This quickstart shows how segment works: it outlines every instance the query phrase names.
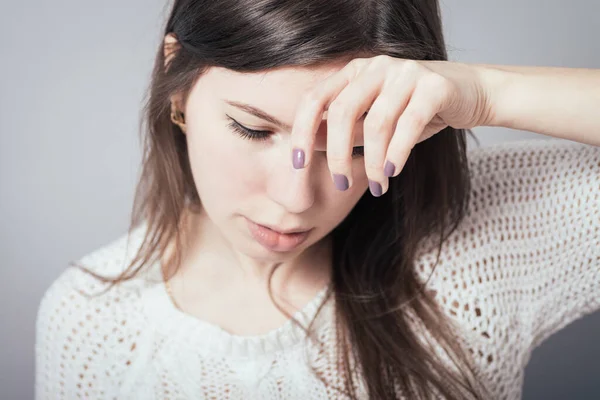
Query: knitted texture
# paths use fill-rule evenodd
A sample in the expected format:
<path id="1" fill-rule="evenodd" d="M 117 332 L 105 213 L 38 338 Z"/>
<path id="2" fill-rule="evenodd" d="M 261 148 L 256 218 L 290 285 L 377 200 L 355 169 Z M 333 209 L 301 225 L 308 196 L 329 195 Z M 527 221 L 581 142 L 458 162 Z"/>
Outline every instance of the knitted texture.
<path id="1" fill-rule="evenodd" d="M 565 325 L 600 308 L 600 147 L 556 139 L 535 139 L 470 149 L 468 155 L 472 176 L 472 189 L 468 215 L 444 244 L 440 260 L 427 284 L 449 319 L 457 323 L 467 350 L 474 356 L 477 375 L 497 399 L 520 399 L 525 367 L 534 348 Z M 326 301 L 314 325 L 317 337 L 328 346 L 321 348 L 304 339 L 304 332 L 290 321 L 265 335 L 236 336 L 218 327 L 177 310 L 170 300 L 161 279 L 159 262 L 153 264 L 141 275 L 112 289 L 104 295 L 87 299 L 81 292 L 93 294 L 106 286 L 75 268 L 66 268 L 47 289 L 39 305 L 36 323 L 36 399 L 299 399 L 341 399 L 339 392 L 325 386 L 311 370 L 310 364 L 325 381 L 338 388 L 342 383 L 332 351 L 335 339 L 333 297 Z M 103 275 L 116 276 L 127 264 L 142 240 L 145 227 L 141 224 L 128 238 L 125 234 L 77 261 Z M 293 316 L 307 326 L 326 294 L 325 288 Z M 428 278 L 437 255 L 437 249 L 419 252 L 416 264 L 418 276 Z"/>

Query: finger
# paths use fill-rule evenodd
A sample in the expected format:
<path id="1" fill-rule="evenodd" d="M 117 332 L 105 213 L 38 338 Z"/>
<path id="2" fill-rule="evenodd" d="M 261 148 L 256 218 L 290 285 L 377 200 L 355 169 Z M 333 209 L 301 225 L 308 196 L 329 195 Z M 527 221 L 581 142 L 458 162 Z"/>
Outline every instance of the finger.
<path id="1" fill-rule="evenodd" d="M 326 125 L 322 125 L 318 130 L 315 138 L 313 150 L 316 151 L 326 152 L 327 148 L 327 129 Z M 362 125 L 357 123 L 352 134 L 354 138 L 354 147 L 364 146 L 364 142 Z M 367 110 L 359 121 L 364 121 L 364 117 L 371 111 Z M 327 115 L 328 113 L 327 111 L 324 112 L 323 121 L 328 119 Z"/>
<path id="2" fill-rule="evenodd" d="M 438 79 L 424 78 L 418 82 L 414 91 L 405 110 L 399 118 L 395 131 L 387 151 L 385 173 L 390 176 L 397 176 L 401 171 L 412 150 L 428 124 L 440 110 L 445 94 L 435 83 Z"/>
<path id="3" fill-rule="evenodd" d="M 398 80 L 399 84 L 384 85 L 380 94 L 374 102 L 364 123 L 364 157 L 365 169 L 369 182 L 369 187 L 373 195 L 377 197 L 387 191 L 388 179 L 385 175 L 383 167 L 388 147 L 399 117 L 405 109 L 414 87 L 414 78 L 405 75 L 403 80 Z"/>
<path id="4" fill-rule="evenodd" d="M 362 121 L 368 113 L 364 112 L 370 107 L 373 101 L 379 94 L 382 84 L 381 75 L 367 72 L 361 73 L 346 86 L 329 106 L 327 124 L 327 162 L 335 184 L 339 190 L 345 190 L 352 186 L 352 156 L 356 133 L 355 126 L 361 127 Z"/>
<path id="5" fill-rule="evenodd" d="M 315 89 L 306 94 L 301 101 L 295 116 L 291 136 L 292 158 L 293 168 L 300 169 L 310 164 L 313 154 L 315 139 L 315 133 L 322 122 L 324 110 L 327 110 L 329 104 L 349 82 L 356 72 L 357 64 L 354 59 L 351 61 L 339 71 L 333 74 L 326 79 Z"/>

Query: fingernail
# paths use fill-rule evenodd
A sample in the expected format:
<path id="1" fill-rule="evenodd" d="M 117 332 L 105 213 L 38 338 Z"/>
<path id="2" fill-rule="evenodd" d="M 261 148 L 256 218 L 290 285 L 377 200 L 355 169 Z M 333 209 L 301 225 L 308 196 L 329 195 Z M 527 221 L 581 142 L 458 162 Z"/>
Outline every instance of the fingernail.
<path id="1" fill-rule="evenodd" d="M 369 181 L 369 186 L 370 190 L 373 195 L 373 196 L 378 197 L 382 195 L 382 186 L 377 182 L 370 180 Z"/>
<path id="2" fill-rule="evenodd" d="M 341 191 L 346 191 L 349 187 L 349 183 L 348 179 L 345 175 L 339 174 L 334 174 L 333 177 L 334 182 L 337 189 Z"/>
<path id="3" fill-rule="evenodd" d="M 391 177 L 394 175 L 395 169 L 395 165 L 389 161 L 386 161 L 386 163 L 384 169 L 384 175 L 387 177 Z"/>
<path id="4" fill-rule="evenodd" d="M 294 148 L 293 151 L 293 167 L 296 169 L 300 169 L 304 168 L 305 160 L 305 154 L 303 150 L 302 149 Z"/>

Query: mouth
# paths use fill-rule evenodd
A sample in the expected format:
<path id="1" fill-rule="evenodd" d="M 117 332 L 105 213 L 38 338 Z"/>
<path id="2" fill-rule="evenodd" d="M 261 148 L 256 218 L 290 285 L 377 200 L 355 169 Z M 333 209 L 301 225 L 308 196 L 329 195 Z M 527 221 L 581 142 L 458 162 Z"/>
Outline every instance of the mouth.
<path id="1" fill-rule="evenodd" d="M 269 225 L 255 223 L 258 225 L 271 230 L 277 233 L 281 234 L 285 234 L 290 235 L 288 234 L 304 233 L 308 232 L 310 229 L 297 228 L 283 229 Z"/>
<path id="2" fill-rule="evenodd" d="M 270 250 L 282 252 L 293 250 L 306 240 L 312 229 L 300 228 L 296 228 L 284 229 L 267 225 L 260 224 L 246 218 L 249 230 L 253 238 L 259 243 Z"/>

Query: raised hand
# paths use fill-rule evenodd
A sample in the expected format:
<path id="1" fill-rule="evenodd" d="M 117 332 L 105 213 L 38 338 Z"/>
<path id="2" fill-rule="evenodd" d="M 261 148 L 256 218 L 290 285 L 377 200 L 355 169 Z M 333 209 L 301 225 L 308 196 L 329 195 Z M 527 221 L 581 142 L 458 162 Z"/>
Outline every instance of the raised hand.
<path id="1" fill-rule="evenodd" d="M 491 114 L 489 96 L 477 69 L 467 64 L 444 61 L 420 61 L 400 59 L 382 55 L 370 58 L 356 58 L 304 95 L 297 110 L 292 133 L 292 160 L 294 168 L 301 169 L 309 164 L 317 143 L 315 132 L 327 112 L 327 134 L 325 148 L 333 180 L 340 191 L 352 186 L 351 160 L 354 147 L 363 146 L 365 167 L 370 189 L 374 196 L 379 196 L 387 191 L 389 177 L 396 176 L 400 173 L 413 147 L 449 126 L 466 129 L 485 124 Z M 362 131 L 355 135 L 354 125 L 365 116 Z"/>

